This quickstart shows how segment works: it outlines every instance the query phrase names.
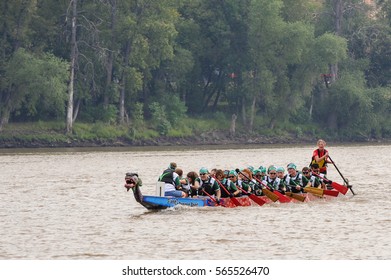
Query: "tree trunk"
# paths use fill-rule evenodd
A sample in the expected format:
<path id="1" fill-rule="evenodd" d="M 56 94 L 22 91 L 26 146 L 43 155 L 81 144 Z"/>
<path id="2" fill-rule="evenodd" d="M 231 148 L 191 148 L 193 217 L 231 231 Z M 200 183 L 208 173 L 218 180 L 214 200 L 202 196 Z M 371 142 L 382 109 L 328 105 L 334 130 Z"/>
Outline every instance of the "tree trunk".
<path id="1" fill-rule="evenodd" d="M 333 0 L 334 18 L 334 22 L 335 34 L 339 36 L 342 36 L 342 31 L 343 11 L 343 1 L 341 0 Z M 331 78 L 330 82 L 333 83 L 337 80 L 338 76 L 338 64 L 332 64 L 334 65 L 330 65 L 330 70 Z"/>
<path id="2" fill-rule="evenodd" d="M 124 124 L 125 120 L 125 102 L 126 82 L 126 73 L 125 69 L 122 74 L 120 89 L 120 93 L 119 112 L 119 122 L 120 124 Z M 131 42 L 129 41 L 128 40 L 126 47 L 124 62 L 124 69 L 128 68 L 130 53 L 130 46 Z"/>
<path id="3" fill-rule="evenodd" d="M 216 111 L 218 103 L 221 93 L 220 89 L 217 93 L 217 95 L 214 102 L 212 107 L 212 111 Z"/>
<path id="4" fill-rule="evenodd" d="M 70 78 L 68 88 L 68 102 L 67 113 L 66 130 L 67 134 L 71 134 L 73 130 L 73 105 L 74 93 L 75 71 L 77 57 L 76 34 L 77 26 L 76 28 L 77 10 L 77 0 L 71 0 L 72 8 L 72 16 L 71 39 L 71 55 L 70 57 L 71 61 Z"/>
<path id="5" fill-rule="evenodd" d="M 231 137 L 234 137 L 236 132 L 236 124 L 237 116 L 236 114 L 232 114 L 231 121 L 230 129 L 229 133 Z"/>
<path id="6" fill-rule="evenodd" d="M 312 90 L 310 100 L 310 107 L 309 111 L 310 119 L 312 119 L 313 111 L 314 94 L 314 93 Z"/>
<path id="7" fill-rule="evenodd" d="M 247 121 L 246 114 L 245 102 L 245 98 L 243 96 L 241 99 L 241 112 L 243 125 L 247 126 L 246 125 Z"/>
<path id="8" fill-rule="evenodd" d="M 4 125 L 8 124 L 9 120 L 9 119 L 11 108 L 10 109 L 11 95 L 9 89 L 5 94 L 6 96 L 4 104 L 4 106 L 1 111 L 0 128 L 0 133 L 3 129 Z M 0 96 L 1 98 L 1 94 Z"/>
<path id="9" fill-rule="evenodd" d="M 333 0 L 334 18 L 334 22 L 335 34 L 341 37 L 342 33 L 343 10 L 343 1 L 341 0 Z M 337 130 L 337 116 L 335 112 L 331 112 L 328 116 L 328 127 L 333 130 Z M 332 84 L 336 82 L 338 78 L 338 64 L 332 64 L 329 68 L 331 76 L 330 79 L 330 83 Z"/>
<path id="10" fill-rule="evenodd" d="M 81 99 L 77 99 L 79 100 L 77 101 L 76 106 L 74 110 L 73 119 L 73 123 L 74 123 L 78 115 L 80 107 L 81 101 Z"/>
<path id="11" fill-rule="evenodd" d="M 116 0 L 112 0 L 111 2 L 110 0 L 111 6 L 111 25 L 110 23 L 111 40 L 109 46 L 108 54 L 106 68 L 106 81 L 104 97 L 104 108 L 107 109 L 109 104 L 109 99 L 111 91 L 111 86 L 112 82 L 114 54 L 113 51 L 114 47 L 113 47 L 115 39 L 116 16 L 117 2 Z"/>
<path id="12" fill-rule="evenodd" d="M 253 99 L 251 107 L 251 111 L 249 127 L 250 131 L 253 132 L 254 122 L 256 111 L 256 96 L 254 96 Z"/>
<path id="13" fill-rule="evenodd" d="M 342 30 L 343 12 L 343 1 L 341 0 L 334 0 L 333 4 L 334 14 L 335 15 L 334 22 L 335 31 L 336 35 L 341 36 L 342 34 Z"/>
<path id="14" fill-rule="evenodd" d="M 337 116 L 336 112 L 332 111 L 329 113 L 328 120 L 328 128 L 333 131 L 337 131 L 338 127 L 337 122 Z"/>

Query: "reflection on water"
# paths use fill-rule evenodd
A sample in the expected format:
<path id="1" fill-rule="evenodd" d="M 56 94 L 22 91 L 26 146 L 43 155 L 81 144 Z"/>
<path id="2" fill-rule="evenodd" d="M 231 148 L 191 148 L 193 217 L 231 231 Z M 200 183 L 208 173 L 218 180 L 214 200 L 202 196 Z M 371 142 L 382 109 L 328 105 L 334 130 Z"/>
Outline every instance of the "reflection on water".
<path id="1" fill-rule="evenodd" d="M 345 197 L 330 201 L 320 201 L 303 204 L 278 204 L 230 209 L 222 208 L 194 208 L 182 207 L 155 212 L 149 211 L 135 202 L 133 196 L 122 187 L 125 171 L 137 171 L 145 184 L 141 190 L 146 194 L 154 194 L 154 185 L 161 171 L 166 168 L 169 162 L 174 161 L 186 172 L 193 170 L 198 171 L 200 167 L 232 169 L 239 167 L 276 164 L 283 166 L 293 161 L 300 167 L 308 165 L 313 150 L 312 146 L 230 146 L 79 149 L 0 150 L 0 236 L 0 259 L 263 259 L 391 259 L 391 239 L 389 233 L 391 229 L 391 200 L 387 184 L 391 179 L 388 164 L 391 145 L 349 145 L 329 147 L 329 151 L 341 172 L 349 179 L 358 195 L 353 198 L 350 193 Z M 342 179 L 334 168 L 330 165 L 328 178 L 341 183 Z"/>

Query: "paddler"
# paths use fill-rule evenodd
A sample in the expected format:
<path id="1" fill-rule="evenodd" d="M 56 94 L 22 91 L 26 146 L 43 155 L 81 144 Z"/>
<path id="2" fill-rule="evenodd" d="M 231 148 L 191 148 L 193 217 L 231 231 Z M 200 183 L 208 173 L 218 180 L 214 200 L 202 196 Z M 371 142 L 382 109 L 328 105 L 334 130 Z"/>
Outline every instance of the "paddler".
<path id="1" fill-rule="evenodd" d="M 283 180 L 279 179 L 277 175 L 277 167 L 273 166 L 269 166 L 267 171 L 268 173 L 268 175 L 264 177 L 264 184 L 267 184 L 270 188 L 278 191 L 284 194 L 286 190 Z"/>
<path id="2" fill-rule="evenodd" d="M 166 170 L 164 170 L 162 174 L 158 179 L 158 181 L 166 183 L 165 184 L 165 196 L 183 197 L 187 197 L 188 195 L 186 192 L 182 191 L 182 188 L 179 175 L 175 172 L 176 167 L 177 169 L 177 165 L 175 162 L 171 162 Z"/>
<path id="3" fill-rule="evenodd" d="M 224 173 L 224 171 L 220 169 L 217 169 L 216 172 L 215 178 L 223 185 L 228 192 L 228 194 L 222 187 L 221 190 L 221 197 L 225 198 L 226 197 L 230 197 L 237 196 L 241 193 L 240 192 L 233 181 L 232 182 L 230 178 L 225 178 Z M 228 171 L 228 176 L 230 172 L 231 171 Z"/>
<path id="4" fill-rule="evenodd" d="M 298 174 L 296 165 L 293 163 L 289 163 L 287 166 L 288 174 L 286 177 L 285 181 L 285 185 L 289 187 L 290 190 L 294 193 L 300 193 L 302 189 L 303 185 L 302 173 L 301 175 L 299 172 Z"/>
<path id="5" fill-rule="evenodd" d="M 221 192 L 219 184 L 217 183 L 215 179 L 210 176 L 209 173 L 208 169 L 204 167 L 202 167 L 199 171 L 200 177 L 195 179 L 197 180 L 200 186 L 198 190 L 198 195 L 204 195 L 202 196 L 210 195 L 214 195 L 217 202 L 219 202 L 221 197 Z"/>

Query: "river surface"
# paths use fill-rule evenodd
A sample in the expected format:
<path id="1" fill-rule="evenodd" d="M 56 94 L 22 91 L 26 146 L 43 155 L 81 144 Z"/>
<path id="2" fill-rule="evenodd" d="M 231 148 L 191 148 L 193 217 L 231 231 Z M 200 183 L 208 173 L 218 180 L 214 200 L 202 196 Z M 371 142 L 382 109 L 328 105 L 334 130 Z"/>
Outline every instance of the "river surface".
<path id="1" fill-rule="evenodd" d="M 0 150 L 0 259 L 47 260 L 81 260 L 170 259 L 193 260 L 205 259 L 272 260 L 387 260 L 391 259 L 391 199 L 390 184 L 391 180 L 390 163 L 391 145 L 352 145 L 327 146 L 340 172 L 349 179 L 357 195 L 348 194 L 335 200 L 304 203 L 270 204 L 261 207 L 221 208 L 191 208 L 183 207 L 155 212 L 149 211 L 136 202 L 131 192 L 127 192 L 123 186 L 125 173 L 129 171 L 138 172 L 144 183 L 142 189 L 143 194 L 154 195 L 156 179 L 171 161 L 175 161 L 186 173 L 193 170 L 198 172 L 200 167 L 229 169 L 272 164 L 285 167 L 289 162 L 294 162 L 300 168 L 309 164 L 314 147 L 305 145 L 293 146 L 236 146 L 145 148 L 136 148 Z M 328 178 L 342 184 L 341 177 L 333 166 L 329 166 Z"/>

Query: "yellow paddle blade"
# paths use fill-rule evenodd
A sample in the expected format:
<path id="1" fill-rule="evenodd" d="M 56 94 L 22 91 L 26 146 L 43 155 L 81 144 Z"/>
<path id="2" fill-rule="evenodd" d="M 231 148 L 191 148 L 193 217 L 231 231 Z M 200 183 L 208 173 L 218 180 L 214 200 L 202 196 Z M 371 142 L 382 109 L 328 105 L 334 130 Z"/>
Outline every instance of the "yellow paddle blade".
<path id="1" fill-rule="evenodd" d="M 312 187 L 305 187 L 304 190 L 305 191 L 309 193 L 311 193 L 319 196 L 323 196 L 324 192 L 323 193 L 323 189 L 316 188 Z"/>
<path id="2" fill-rule="evenodd" d="M 293 198 L 302 202 L 304 202 L 306 198 L 305 196 L 298 194 L 290 192 L 286 192 L 285 195 Z"/>
<path id="3" fill-rule="evenodd" d="M 261 190 L 263 191 L 262 192 L 270 199 L 274 202 L 275 202 L 280 199 L 279 198 L 279 197 L 271 191 L 265 188 Z"/>

